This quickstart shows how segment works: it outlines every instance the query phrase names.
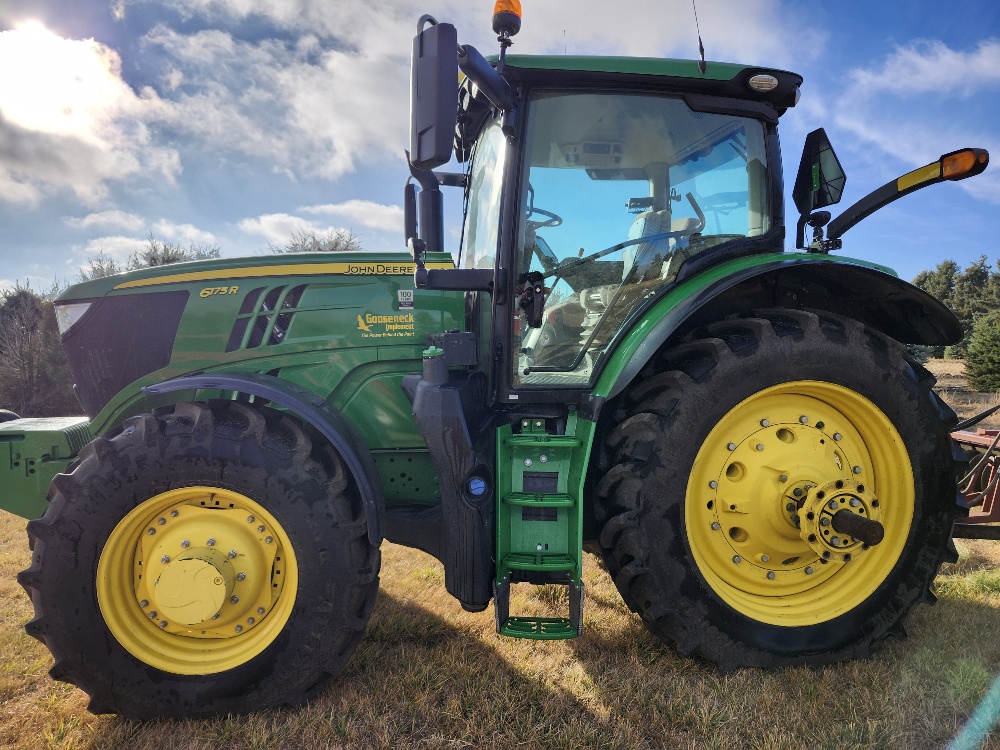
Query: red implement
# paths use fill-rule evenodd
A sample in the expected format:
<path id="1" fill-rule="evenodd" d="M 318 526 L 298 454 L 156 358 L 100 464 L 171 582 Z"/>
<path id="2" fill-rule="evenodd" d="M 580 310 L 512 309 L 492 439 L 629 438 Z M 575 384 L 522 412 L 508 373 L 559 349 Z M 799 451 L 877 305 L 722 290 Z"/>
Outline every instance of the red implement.
<path id="1" fill-rule="evenodd" d="M 1000 523 L 1000 454 L 998 430 L 980 429 L 976 432 L 955 431 L 951 435 L 971 457 L 969 465 L 970 474 L 963 481 L 960 488 L 971 508 L 969 516 L 956 522 L 953 537 L 1000 540 L 1000 526 L 980 526 L 984 524 Z"/>

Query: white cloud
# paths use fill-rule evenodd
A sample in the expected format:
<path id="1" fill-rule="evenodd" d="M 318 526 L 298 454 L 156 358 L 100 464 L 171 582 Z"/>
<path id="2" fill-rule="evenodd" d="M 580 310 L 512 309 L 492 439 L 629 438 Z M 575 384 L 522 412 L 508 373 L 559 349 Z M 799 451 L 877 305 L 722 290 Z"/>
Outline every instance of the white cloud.
<path id="1" fill-rule="evenodd" d="M 900 95 L 925 94 L 948 97 L 956 95 L 970 96 L 992 86 L 1000 85 L 1000 40 L 990 39 L 980 42 L 976 49 L 968 51 L 953 50 L 939 40 L 919 40 L 894 50 L 877 70 L 854 70 L 850 76 L 858 93 L 868 97 L 884 92 Z"/>
<path id="2" fill-rule="evenodd" d="M 144 219 L 138 215 L 119 210 L 109 210 L 101 212 L 92 213 L 82 217 L 68 217 L 64 219 L 69 226 L 79 229 L 87 229 L 93 227 L 101 227 L 118 228 L 135 231 L 141 229 L 145 224 Z"/>
<path id="3" fill-rule="evenodd" d="M 153 145 L 143 121 L 144 112 L 155 103 L 155 94 L 148 90 L 139 97 L 121 78 L 121 60 L 115 51 L 93 40 L 63 39 L 34 23 L 0 33 L 0 69 L 17 73 L 0 76 L 0 189 L 0 199 L 17 204 L 36 204 L 52 189 L 69 188 L 83 204 L 93 205 L 105 195 L 107 180 L 127 178 L 151 167 L 171 180 L 176 174 L 176 159 L 170 156 L 171 149 Z"/>
<path id="4" fill-rule="evenodd" d="M 877 66 L 852 71 L 836 109 L 835 123 L 869 146 L 873 146 L 912 169 L 934 161 L 943 153 L 971 146 L 986 148 L 993 153 L 1000 153 L 1000 140 L 994 127 L 982 130 L 968 124 L 973 118 L 962 116 L 962 112 L 972 106 L 968 99 L 1000 86 L 1000 41 L 982 40 L 974 50 L 965 52 L 951 49 L 939 41 L 923 40 L 893 49 Z M 1000 205 L 1000 177 L 994 169 L 960 183 L 960 187 L 975 198 Z"/>
<path id="5" fill-rule="evenodd" d="M 153 235 L 175 242 L 186 243 L 198 245 L 214 245 L 219 240 L 213 233 L 200 229 L 191 224 L 177 224 L 165 219 L 161 219 L 153 224 Z"/>
<path id="6" fill-rule="evenodd" d="M 147 245 L 147 240 L 117 235 L 100 237 L 90 241 L 82 248 L 75 248 L 75 254 L 88 260 L 100 254 L 108 256 L 119 262 L 125 262 L 131 253 L 142 249 Z"/>
<path id="7" fill-rule="evenodd" d="M 346 218 L 352 225 L 358 225 L 373 229 L 389 232 L 397 232 L 401 229 L 403 222 L 403 208 L 395 205 L 385 205 L 365 200 L 350 200 L 339 204 L 329 204 L 303 207 L 298 210 L 305 213 L 336 216 Z"/>
<path id="8" fill-rule="evenodd" d="M 281 244 L 288 240 L 293 234 L 301 232 L 315 232 L 319 233 L 326 231 L 308 220 L 284 213 L 262 215 L 255 218 L 248 218 L 239 222 L 239 227 L 244 233 L 263 237 L 270 243 Z"/>

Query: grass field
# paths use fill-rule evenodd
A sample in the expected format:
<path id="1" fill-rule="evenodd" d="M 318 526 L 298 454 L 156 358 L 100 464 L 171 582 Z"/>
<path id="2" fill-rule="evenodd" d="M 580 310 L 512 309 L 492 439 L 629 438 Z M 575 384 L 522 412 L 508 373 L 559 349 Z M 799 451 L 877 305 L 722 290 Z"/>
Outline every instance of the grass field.
<path id="1" fill-rule="evenodd" d="M 1000 543 L 958 541 L 961 561 L 944 569 L 937 582 L 938 605 L 919 607 L 908 622 L 909 639 L 887 642 L 869 660 L 825 667 L 721 673 L 710 665 L 682 657 L 652 638 L 624 605 L 606 573 L 589 557 L 584 576 L 588 594 L 583 638 L 540 645 L 496 636 L 491 611 L 468 615 L 444 591 L 441 564 L 423 553 L 385 544 L 380 597 L 364 640 L 346 670 L 305 707 L 206 721 L 168 721 L 145 724 L 87 713 L 84 693 L 47 677 L 51 659 L 42 645 L 22 632 L 31 607 L 14 577 L 30 560 L 21 520 L 0 511 L 0 748 L 126 748 L 130 750 L 381 747 L 454 748 L 468 747 L 867 748 L 943 748 L 968 718 L 1000 670 Z M 555 616 L 563 613 L 565 601 L 546 589 L 519 588 L 514 609 Z M 994 733 L 982 747 L 1000 749 L 1000 733 Z"/>

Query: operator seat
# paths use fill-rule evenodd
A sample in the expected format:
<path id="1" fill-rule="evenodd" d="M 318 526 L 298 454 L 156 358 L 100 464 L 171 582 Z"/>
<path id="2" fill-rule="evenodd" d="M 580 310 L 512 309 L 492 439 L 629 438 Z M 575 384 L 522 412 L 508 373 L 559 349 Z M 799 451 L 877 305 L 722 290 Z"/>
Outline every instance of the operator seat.
<path id="1" fill-rule="evenodd" d="M 652 274 L 642 270 L 644 278 L 664 278 L 668 272 L 675 272 L 687 254 L 679 258 L 677 263 L 672 263 L 678 250 L 686 246 L 687 236 L 663 238 L 647 243 L 638 243 L 625 248 L 623 255 L 624 264 L 622 280 L 624 281 L 632 270 L 637 258 L 643 258 L 645 262 L 651 263 L 657 254 L 661 256 L 662 266 Z M 638 215 L 633 222 L 628 233 L 628 240 L 668 233 L 691 233 L 699 227 L 699 219 L 690 217 L 672 220 L 670 210 L 649 210 Z"/>

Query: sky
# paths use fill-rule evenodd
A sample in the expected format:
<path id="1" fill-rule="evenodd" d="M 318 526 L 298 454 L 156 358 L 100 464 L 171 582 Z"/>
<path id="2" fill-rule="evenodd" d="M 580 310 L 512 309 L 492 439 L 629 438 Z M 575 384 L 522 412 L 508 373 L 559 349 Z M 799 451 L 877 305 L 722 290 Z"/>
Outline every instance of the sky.
<path id="1" fill-rule="evenodd" d="M 490 0 L 0 0 L 0 289 L 21 282 L 41 290 L 77 280 L 80 267 L 100 252 L 121 260 L 151 237 L 183 246 L 218 247 L 224 256 L 257 255 L 299 231 L 351 230 L 369 251 L 403 251 L 401 193 L 407 174 L 403 151 L 408 145 L 408 71 L 411 40 L 423 12 L 457 25 L 460 41 L 494 54 Z M 801 102 L 781 119 L 790 248 L 796 219 L 790 193 L 806 133 L 825 126 L 848 176 L 841 210 L 872 190 L 953 150 L 973 146 L 989 148 L 997 162 L 980 177 L 921 190 L 878 212 L 845 234 L 842 254 L 890 265 L 906 280 L 950 257 L 964 267 L 984 254 L 994 264 L 1000 256 L 1000 4 L 993 0 L 878 2 L 857 0 L 698 0 L 698 20 L 708 59 L 788 69 L 804 75 Z M 635 0 L 623 6 L 594 0 L 523 0 L 524 20 L 512 52 L 531 54 L 618 54 L 691 58 L 698 54 L 694 15 L 690 0 Z M 460 194 L 446 190 L 449 249 L 457 249 Z"/>

